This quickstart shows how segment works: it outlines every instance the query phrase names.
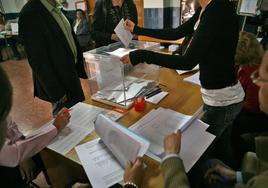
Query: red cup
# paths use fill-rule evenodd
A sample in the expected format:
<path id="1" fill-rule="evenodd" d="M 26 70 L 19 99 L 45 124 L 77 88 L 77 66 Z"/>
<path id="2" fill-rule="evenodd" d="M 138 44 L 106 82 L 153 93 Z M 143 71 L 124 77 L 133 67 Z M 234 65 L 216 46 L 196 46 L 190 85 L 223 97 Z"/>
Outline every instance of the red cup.
<path id="1" fill-rule="evenodd" d="M 140 97 L 135 100 L 134 105 L 135 111 L 139 112 L 143 112 L 145 110 L 146 102 L 144 98 L 145 97 Z"/>

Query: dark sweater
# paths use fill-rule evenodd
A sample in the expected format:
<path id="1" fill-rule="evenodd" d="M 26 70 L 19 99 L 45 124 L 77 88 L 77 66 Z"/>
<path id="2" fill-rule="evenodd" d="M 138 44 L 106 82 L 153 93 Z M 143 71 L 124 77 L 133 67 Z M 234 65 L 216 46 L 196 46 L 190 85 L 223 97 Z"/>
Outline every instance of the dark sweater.
<path id="1" fill-rule="evenodd" d="M 111 40 L 112 33 L 113 34 L 114 34 L 114 30 L 122 18 L 124 19 L 128 19 L 133 20 L 133 22 L 137 24 L 138 20 L 137 15 L 137 10 L 133 0 L 124 0 L 123 4 L 121 8 L 117 6 L 113 6 L 112 1 L 113 0 L 97 0 L 95 6 L 93 19 L 91 27 L 91 34 L 96 43 L 96 47 L 104 46 L 114 42 L 116 42 Z"/>
<path id="2" fill-rule="evenodd" d="M 194 27 L 200 14 L 200 8 L 191 19 L 176 29 L 157 30 L 149 29 L 144 29 L 137 27 L 134 30 L 137 34 L 172 40 L 181 38 L 188 34 L 194 33 L 193 38 L 186 53 L 182 56 L 170 55 L 166 55 L 149 51 L 142 50 L 138 50 L 130 53 L 130 57 L 132 64 L 136 65 L 136 64 L 145 62 L 150 64 L 154 64 L 174 69 L 188 70 L 194 68 L 198 63 L 200 67 L 200 79 L 202 87 L 206 89 L 220 89 L 231 85 L 236 82 L 234 59 L 239 34 L 238 19 L 234 8 L 228 0 L 213 0 L 207 7 L 201 16 L 200 22 L 198 28 L 194 32 Z"/>

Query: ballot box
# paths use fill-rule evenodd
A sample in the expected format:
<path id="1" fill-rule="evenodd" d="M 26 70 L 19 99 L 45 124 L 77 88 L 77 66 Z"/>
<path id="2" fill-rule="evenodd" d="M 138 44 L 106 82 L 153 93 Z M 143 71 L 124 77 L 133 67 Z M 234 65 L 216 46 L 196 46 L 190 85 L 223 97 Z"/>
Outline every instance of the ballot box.
<path id="1" fill-rule="evenodd" d="M 128 48 L 124 48 L 123 44 L 119 42 L 106 46 L 101 47 L 84 53 L 83 55 L 85 60 L 85 66 L 88 77 L 90 89 L 91 98 L 96 101 L 100 102 L 117 107 L 127 109 L 131 107 L 137 97 L 144 96 L 151 91 L 156 88 L 158 84 L 159 72 L 159 67 L 155 65 L 149 65 L 145 63 L 140 64 L 135 66 L 123 64 L 120 60 L 121 57 L 125 55 L 134 50 L 140 49 L 144 49 L 158 52 L 160 49 L 160 43 L 150 42 L 132 41 Z"/>

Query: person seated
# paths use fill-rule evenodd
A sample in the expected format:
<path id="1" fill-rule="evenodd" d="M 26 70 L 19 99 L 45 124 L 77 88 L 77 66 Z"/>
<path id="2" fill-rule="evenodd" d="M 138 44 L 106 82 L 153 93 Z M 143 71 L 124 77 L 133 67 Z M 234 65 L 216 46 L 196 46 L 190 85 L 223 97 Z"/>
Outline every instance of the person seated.
<path id="1" fill-rule="evenodd" d="M 268 124 L 268 116 L 260 110 L 259 105 L 259 101 L 258 97 L 259 87 L 252 82 L 251 77 L 252 73 L 259 69 L 259 65 L 260 65 L 263 54 L 263 50 L 261 45 L 256 38 L 257 37 L 253 34 L 245 32 L 241 32 L 239 38 L 235 60 L 238 70 L 237 76 L 245 92 L 245 96 L 242 110 L 234 122 L 232 136 L 234 148 L 234 152 L 236 153 L 236 161 L 241 161 L 244 154 L 248 151 L 255 151 L 254 138 L 251 144 L 244 141 L 241 137 L 242 134 L 251 133 L 259 133 L 268 131 L 268 126 L 264 126 Z"/>
<path id="2" fill-rule="evenodd" d="M 176 173 L 177 169 L 184 169 L 182 162 L 178 155 L 181 145 L 180 146 L 181 137 L 181 133 L 182 132 L 178 131 L 177 132 L 167 136 L 164 141 L 164 145 L 165 153 L 164 157 L 162 160 L 161 165 L 161 169 L 165 178 L 165 188 L 173 188 L 177 187 L 178 180 L 180 182 L 188 182 L 187 177 L 185 173 L 178 174 Z M 128 162 L 127 166 L 124 173 L 124 183 L 123 188 L 137 188 L 142 187 L 143 176 L 145 172 L 144 164 L 140 158 L 137 158 L 136 161 L 132 162 Z M 90 185 L 85 183 L 76 183 L 71 187 L 74 188 L 90 188 Z M 172 174 L 174 176 L 169 176 Z"/>
<path id="3" fill-rule="evenodd" d="M 16 37 L 12 36 L 13 37 L 7 37 L 6 40 L 0 40 L 0 46 L 6 46 L 6 41 L 10 46 L 11 48 L 13 53 L 16 60 L 20 60 L 21 58 L 21 56 L 17 48 L 17 41 Z M 11 26 L 10 22 L 5 20 L 5 16 L 1 11 L 0 14 L 0 32 L 7 31 L 11 31 Z M 3 58 L 2 60 L 2 54 L 0 51 L 0 58 L 2 62 Z"/>
<path id="4" fill-rule="evenodd" d="M 27 186 L 38 175 L 41 170 L 45 170 L 41 159 L 38 153 L 48 145 L 52 140 L 68 123 L 70 119 L 70 115 L 67 111 L 67 109 L 63 109 L 57 116 L 52 124 L 46 127 L 38 134 L 27 137 L 24 136 L 19 130 L 16 123 L 10 118 L 9 114 L 12 104 L 12 87 L 7 76 L 1 67 L 0 70 L 0 85 L 1 89 L 0 96 L 0 134 L 1 136 L 0 143 L 1 148 L 0 153 L 0 167 L 1 185 L 8 187 L 20 187 Z"/>
<path id="5" fill-rule="evenodd" d="M 125 19 L 123 20 L 129 19 L 133 21 L 136 25 L 138 23 L 137 12 L 137 10 L 135 4 L 132 0 L 97 0 L 96 2 L 91 29 L 92 38 L 95 40 L 96 46 L 96 47 L 105 46 L 114 42 L 120 41 L 117 35 L 115 34 L 114 30 L 116 26 L 117 26 L 121 19 Z"/>
<path id="6" fill-rule="evenodd" d="M 206 186 L 201 186 L 199 187 L 224 188 L 248 188 L 252 187 L 259 188 L 266 188 L 268 185 L 268 136 L 264 137 L 260 137 L 256 138 L 256 153 L 247 153 L 244 158 L 241 172 L 237 172 L 233 170 L 220 161 L 215 159 L 211 160 L 207 163 L 207 169 L 204 174 L 205 181 L 207 182 Z M 180 152 L 181 140 L 181 134 L 178 132 L 167 137 L 164 144 L 166 156 L 161 164 L 161 169 L 163 173 L 165 182 L 165 188 L 177 188 L 181 187 L 186 188 L 190 188 L 190 183 L 187 178 L 183 164 L 183 163 L 178 154 Z M 252 79 L 254 83 L 260 87 L 259 94 L 260 109 L 265 113 L 268 114 L 268 52 L 266 52 L 262 60 L 262 64 L 258 70 L 252 74 Z M 140 169 L 131 173 L 132 179 L 139 178 L 142 169 Z M 135 186 L 130 186 L 127 188 L 135 188 Z"/>
<path id="7" fill-rule="evenodd" d="M 93 44 L 90 33 L 90 25 L 87 19 L 84 11 L 80 9 L 77 9 L 76 12 L 76 19 L 73 24 L 73 28 L 75 33 L 77 37 L 77 39 L 82 50 L 84 52 L 93 48 Z"/>

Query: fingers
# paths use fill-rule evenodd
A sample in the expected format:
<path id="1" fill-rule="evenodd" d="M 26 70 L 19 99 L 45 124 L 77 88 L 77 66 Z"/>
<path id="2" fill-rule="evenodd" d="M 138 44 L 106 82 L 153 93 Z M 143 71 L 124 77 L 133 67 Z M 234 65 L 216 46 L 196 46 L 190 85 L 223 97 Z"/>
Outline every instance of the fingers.
<path id="1" fill-rule="evenodd" d="M 143 163 L 141 159 L 142 158 L 137 158 L 133 165 L 134 170 L 136 167 L 136 169 L 139 168 L 143 169 Z"/>
<path id="2" fill-rule="evenodd" d="M 130 63 L 128 61 L 128 55 L 126 55 L 124 56 L 119 60 L 122 62 L 126 64 Z"/>

